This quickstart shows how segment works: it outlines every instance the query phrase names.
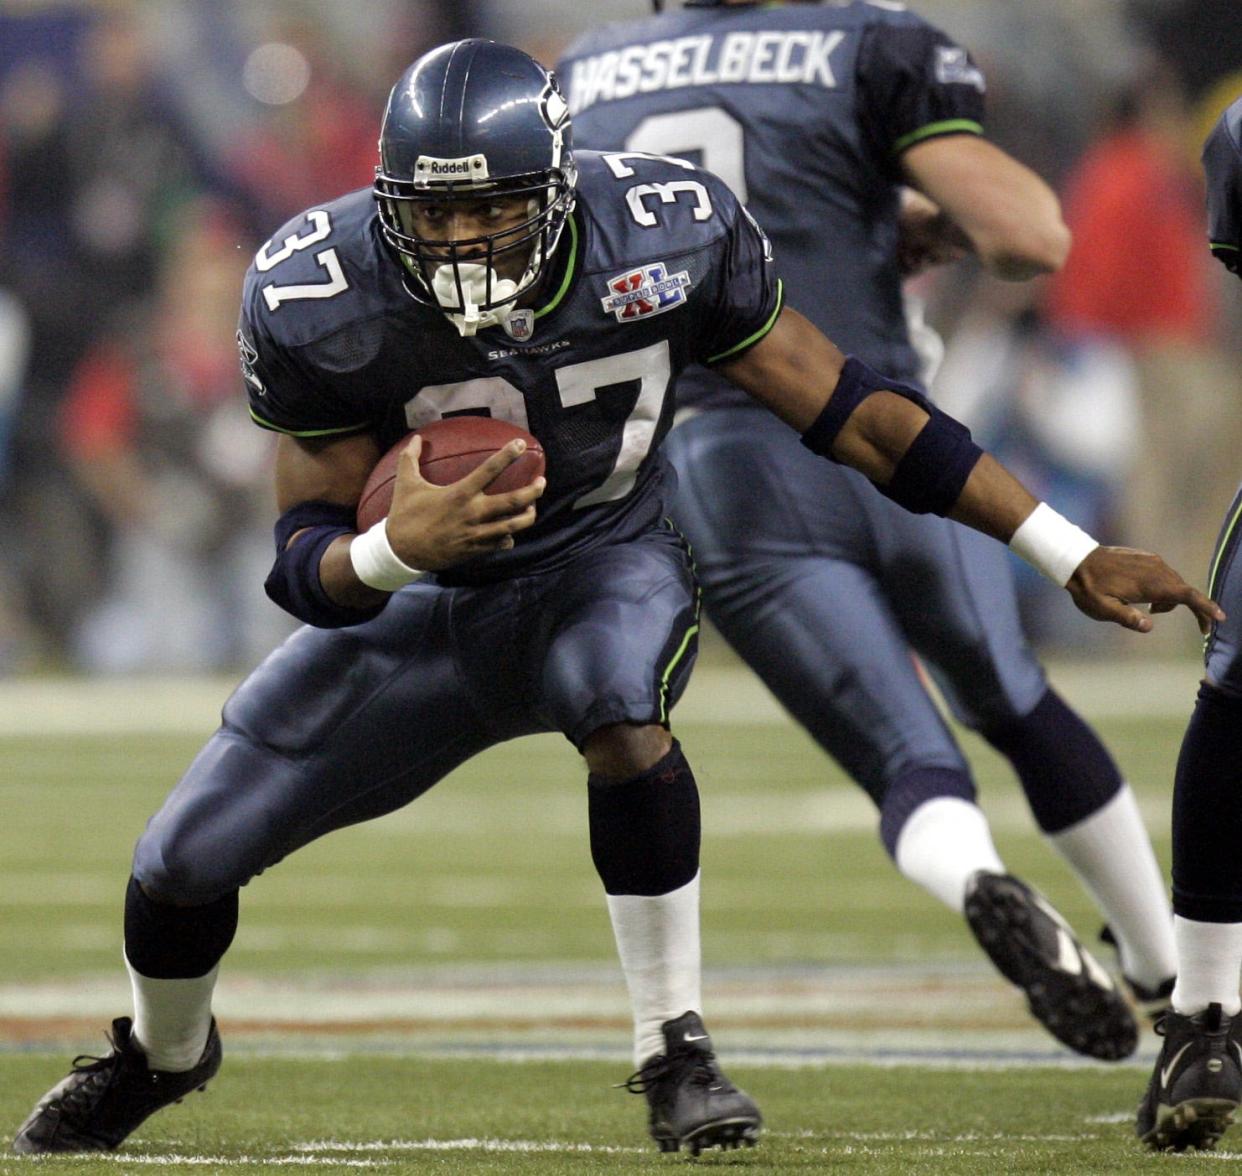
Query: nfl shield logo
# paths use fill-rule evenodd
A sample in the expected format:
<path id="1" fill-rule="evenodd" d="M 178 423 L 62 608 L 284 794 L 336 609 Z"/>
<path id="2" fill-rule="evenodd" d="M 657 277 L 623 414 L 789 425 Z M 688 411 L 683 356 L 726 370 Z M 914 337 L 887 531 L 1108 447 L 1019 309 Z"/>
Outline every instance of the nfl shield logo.
<path id="1" fill-rule="evenodd" d="M 534 317 L 534 311 L 525 307 L 511 311 L 508 317 L 503 322 L 504 329 L 509 336 L 516 341 L 526 341 L 533 335 Z"/>
<path id="2" fill-rule="evenodd" d="M 600 300 L 604 310 L 615 315 L 618 322 L 632 321 L 662 313 L 684 304 L 686 300 L 686 289 L 692 284 L 687 271 L 669 275 L 666 263 L 657 262 L 613 277 L 607 280 L 608 295 Z"/>

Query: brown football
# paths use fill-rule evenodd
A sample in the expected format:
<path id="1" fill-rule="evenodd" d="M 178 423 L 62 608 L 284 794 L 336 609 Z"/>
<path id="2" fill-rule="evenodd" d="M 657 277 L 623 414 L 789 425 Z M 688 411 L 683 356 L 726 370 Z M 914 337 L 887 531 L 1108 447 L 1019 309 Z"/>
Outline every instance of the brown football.
<path id="1" fill-rule="evenodd" d="M 465 415 L 445 418 L 428 424 L 401 438 L 379 460 L 369 476 L 357 506 L 356 516 L 358 532 L 364 531 L 389 514 L 399 458 L 416 432 L 423 440 L 419 466 L 424 479 L 436 485 L 447 485 L 461 479 L 508 442 L 519 437 L 526 441 L 527 450 L 486 487 L 487 494 L 501 493 L 521 488 L 545 472 L 545 457 L 538 440 L 529 433 L 503 420 L 486 416 Z"/>

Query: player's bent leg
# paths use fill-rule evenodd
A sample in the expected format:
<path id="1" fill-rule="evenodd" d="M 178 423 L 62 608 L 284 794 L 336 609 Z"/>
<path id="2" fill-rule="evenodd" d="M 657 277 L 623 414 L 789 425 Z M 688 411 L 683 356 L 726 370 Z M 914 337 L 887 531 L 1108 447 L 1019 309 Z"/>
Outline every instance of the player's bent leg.
<path id="1" fill-rule="evenodd" d="M 981 729 L 986 739 L 1011 762 L 1018 774 L 1034 816 L 1049 844 L 1066 860 L 1108 923 L 1101 938 L 1117 947 L 1121 970 L 1137 1007 L 1153 1018 L 1167 1008 L 1175 969 L 1175 952 L 1165 882 L 1135 798 L 1100 739 L 1050 688 L 1030 713 Z"/>
<path id="2" fill-rule="evenodd" d="M 872 796 L 881 810 L 881 837 L 900 870 L 953 909 L 963 913 L 972 878 L 1008 878 L 992 843 L 965 761 L 920 680 L 909 655 L 911 614 L 932 630 L 943 620 L 931 557 L 946 554 L 951 570 L 958 560 L 944 534 L 929 542 L 925 531 L 949 525 L 907 515 L 865 486 L 851 472 L 807 467 L 778 437 L 764 438 L 767 460 L 756 463 L 750 432 L 712 420 L 737 414 L 713 412 L 673 430 L 673 455 L 682 476 L 676 515 L 695 547 L 707 609 L 725 636 L 803 726 Z M 1026 994 L 1047 988 L 1049 996 L 1030 1003 L 1038 1018 L 1056 1023 L 1065 1037 L 1095 1043 L 1094 1004 L 1056 973 L 1056 958 L 1029 947 L 1033 917 L 1001 910 L 980 935 L 980 917 L 969 924 L 988 956 Z M 979 703 L 1003 692 L 1009 708 L 1034 705 L 1045 688 L 1042 672 L 1029 653 L 998 670 L 970 600 L 949 595 L 943 610 L 955 610 L 950 625 L 983 641 Z M 1134 1024 L 1119 997 L 1105 989 L 1100 997 L 1124 1035 Z M 839 514 L 816 513 L 808 495 L 842 505 Z M 748 526 L 734 527 L 721 502 L 746 515 Z M 1022 639 L 1011 600 L 1013 640 Z M 790 524 L 789 502 L 801 507 Z M 881 582 L 881 568 L 893 574 Z"/>
<path id="3" fill-rule="evenodd" d="M 151 1115 L 195 1090 L 202 1090 L 220 1068 L 222 1056 L 220 1037 L 210 1007 L 218 962 L 228 948 L 237 924 L 237 891 L 202 906 L 176 906 L 152 901 L 132 877 L 127 888 L 125 907 L 125 954 L 135 998 L 135 1017 L 114 1019 L 110 1038 L 114 1050 L 104 1057 L 79 1059 L 70 1074 L 43 1096 L 14 1138 L 14 1150 L 26 1154 L 112 1150 Z"/>
<path id="4" fill-rule="evenodd" d="M 627 762 L 616 748 L 660 746 L 660 728 L 612 726 L 593 732 L 583 747 L 592 770 L 588 782 L 592 858 L 605 888 L 610 916 L 634 1014 L 636 1071 L 626 1087 L 647 1097 L 650 1133 L 662 1151 L 678 1151 L 683 1145 L 696 1155 L 705 1148 L 754 1145 L 762 1120 L 754 1101 L 725 1077 L 716 1060 L 701 1019 L 699 900 L 700 812 L 695 780 L 677 742 L 668 738 L 669 751 L 652 764 L 647 753 L 631 765 L 647 765 L 632 776 L 619 778 L 596 770 L 604 763 Z"/>
<path id="5" fill-rule="evenodd" d="M 975 787 L 964 757 L 923 685 L 906 645 L 869 571 L 851 562 L 821 558 L 758 559 L 744 554 L 734 559 L 712 559 L 704 572 L 707 609 L 726 638 L 788 710 L 873 799 L 879 809 L 881 841 L 903 874 L 960 914 L 968 878 L 980 869 L 1001 869 L 983 813 L 975 803 Z"/>
<path id="6" fill-rule="evenodd" d="M 1242 775 L 1242 564 L 1236 559 L 1242 547 L 1242 491 L 1229 509 L 1210 565 L 1209 592 L 1224 608 L 1228 619 L 1213 626 L 1205 651 L 1206 674 L 1182 742 L 1175 775 L 1172 818 L 1174 930 L 1179 970 L 1170 1009 L 1157 1029 L 1166 1037 L 1138 1113 L 1136 1128 L 1140 1140 L 1159 1151 L 1214 1148 L 1242 1101 L 1242 1002 L 1237 981 L 1242 964 L 1242 873 L 1238 869 L 1237 846 L 1242 835 L 1242 809 L 1238 804 L 1237 783 Z"/>
<path id="7" fill-rule="evenodd" d="M 1119 953 L 1122 973 L 1135 1003 L 1156 1013 L 1166 1008 L 1175 964 L 1166 888 L 1133 795 L 1097 734 L 1050 687 L 1022 632 L 1006 551 L 977 533 L 940 519 L 916 532 L 884 502 L 873 510 L 885 512 L 903 562 L 889 574 L 909 573 L 906 561 L 915 560 L 924 589 L 916 608 L 908 593 L 901 601 L 902 622 L 958 719 L 982 734 L 1012 764 L 1043 835 L 1070 866 L 1103 915 Z"/>
<path id="8" fill-rule="evenodd" d="M 582 750 L 590 769 L 588 790 L 592 856 L 606 891 L 609 912 L 634 1012 L 636 1065 L 653 1067 L 640 1087 L 648 1097 L 651 1132 L 663 1150 L 732 1146 L 755 1140 L 761 1120 L 753 1101 L 721 1076 L 704 1034 L 684 1029 L 672 1045 L 665 1026 L 700 1021 L 699 860 L 700 825 L 697 786 L 680 748 L 667 732 L 668 713 L 682 692 L 694 660 L 698 627 L 697 591 L 685 542 L 672 527 L 660 527 L 637 541 L 587 553 L 545 587 L 542 603 L 546 635 L 530 659 L 541 667 L 538 710 Z"/>
<path id="9" fill-rule="evenodd" d="M 225 705 L 222 726 L 207 743 L 147 827 L 135 850 L 134 873 L 147 895 L 166 903 L 201 906 L 232 892 L 297 849 L 335 829 L 384 815 L 414 800 L 460 763 L 507 735 L 487 727 L 475 686 L 452 647 L 452 635 L 467 632 L 481 644 L 501 645 L 500 636 L 474 615 L 475 592 L 415 584 L 394 595 L 379 618 L 364 625 L 340 630 L 300 629 L 253 672 Z M 435 722 L 411 721 L 420 715 L 435 715 Z M 503 676 L 497 657 L 493 677 Z"/>
<path id="10" fill-rule="evenodd" d="M 126 900 L 126 954 L 135 991 L 136 1017 L 113 1022 L 113 1054 L 81 1066 L 44 1097 L 19 1132 L 15 1147 L 24 1152 L 113 1149 L 150 1114 L 206 1082 L 220 1066 L 219 1036 L 209 1013 L 216 966 L 235 932 L 238 887 L 288 853 L 334 828 L 382 814 L 417 797 L 452 767 L 501 737 L 475 721 L 470 688 L 455 660 L 445 655 L 452 591 L 414 586 L 418 591 L 397 594 L 378 620 L 349 631 L 300 630 L 249 677 L 225 706 L 224 722 L 151 821 L 135 849 L 133 881 Z M 419 712 L 441 716 L 437 723 L 409 722 Z M 206 1042 L 197 1057 L 188 1056 L 204 1034 Z M 458 630 L 475 623 L 466 614 L 456 622 Z M 425 657 L 436 661 L 437 673 L 427 673 Z"/>

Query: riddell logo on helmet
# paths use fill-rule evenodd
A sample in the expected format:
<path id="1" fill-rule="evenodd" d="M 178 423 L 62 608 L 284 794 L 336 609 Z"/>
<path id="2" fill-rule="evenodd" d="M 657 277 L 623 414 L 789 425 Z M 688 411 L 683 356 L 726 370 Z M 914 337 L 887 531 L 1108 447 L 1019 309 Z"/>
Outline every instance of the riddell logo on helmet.
<path id="1" fill-rule="evenodd" d="M 443 182 L 464 180 L 475 181 L 488 179 L 489 175 L 486 157 L 481 152 L 470 156 L 455 158 L 442 158 L 419 155 L 416 161 L 414 180 L 416 184 L 425 184 L 437 181 Z"/>

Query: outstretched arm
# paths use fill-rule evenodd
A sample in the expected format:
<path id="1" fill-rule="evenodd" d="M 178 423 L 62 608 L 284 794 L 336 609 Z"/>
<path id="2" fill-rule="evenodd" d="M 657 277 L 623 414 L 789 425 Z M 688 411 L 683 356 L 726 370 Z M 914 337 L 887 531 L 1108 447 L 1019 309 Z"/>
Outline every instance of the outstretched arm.
<path id="1" fill-rule="evenodd" d="M 1125 548 L 1092 546 L 1092 541 L 1041 503 L 992 456 L 976 451 L 965 462 L 960 426 L 938 413 L 938 421 L 951 423 L 945 463 L 961 462 L 962 475 L 949 502 L 929 508 L 1011 545 L 1035 566 L 1068 589 L 1078 607 L 1089 616 L 1143 632 L 1151 629 L 1151 617 L 1136 604 L 1149 603 L 1162 612 L 1183 603 L 1195 613 L 1202 631 L 1223 615 L 1218 607 L 1154 555 Z M 826 456 L 859 470 L 878 486 L 891 491 L 898 470 L 916 440 L 933 421 L 933 410 L 877 381 L 876 390 L 858 400 L 841 382 L 847 359 L 816 327 L 796 312 L 787 308 L 769 334 L 738 358 L 720 366 L 720 371 L 802 434 L 814 433 L 835 395 L 858 401 L 833 436 Z M 899 478 L 916 489 L 930 485 L 929 499 L 945 489 L 935 465 L 941 451 L 929 444 L 931 433 L 920 441 L 922 457 L 913 473 L 907 464 Z"/>

